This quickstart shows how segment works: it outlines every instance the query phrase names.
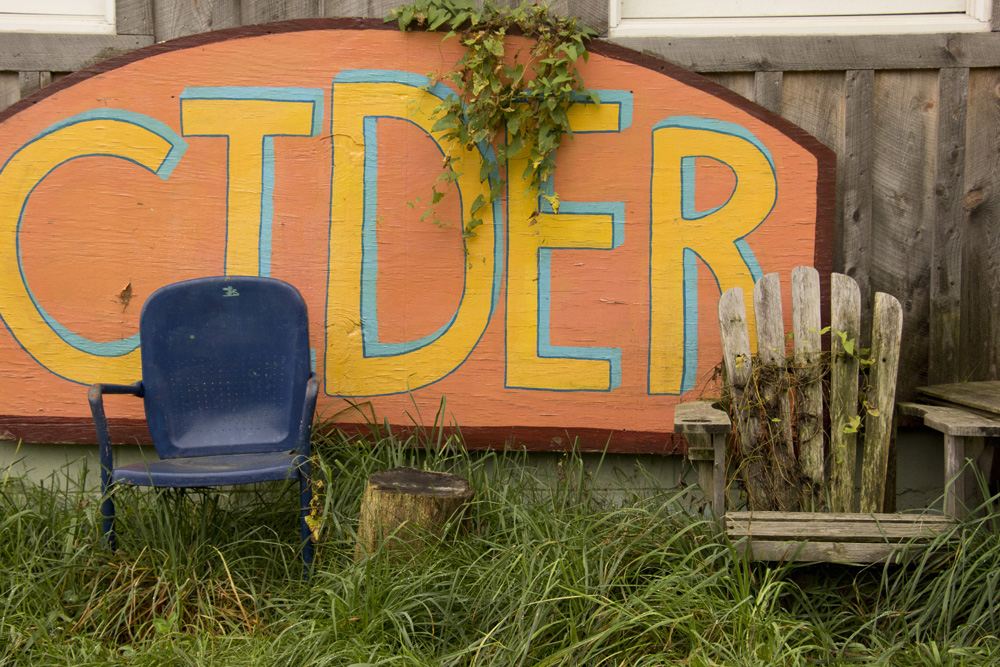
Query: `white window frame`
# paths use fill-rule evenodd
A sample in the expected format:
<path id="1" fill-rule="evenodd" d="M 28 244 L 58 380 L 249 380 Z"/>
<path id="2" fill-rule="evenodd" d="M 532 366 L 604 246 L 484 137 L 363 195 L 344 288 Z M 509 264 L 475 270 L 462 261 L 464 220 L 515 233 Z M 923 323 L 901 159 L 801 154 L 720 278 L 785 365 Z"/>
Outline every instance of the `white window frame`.
<path id="1" fill-rule="evenodd" d="M 0 0 L 0 32 L 84 33 L 95 34 L 114 34 L 116 21 L 115 0 Z"/>
<path id="2" fill-rule="evenodd" d="M 893 2 L 884 0 L 722 0 L 715 2 L 695 2 L 676 0 L 610 0 L 610 37 L 785 35 L 837 35 L 978 32 L 987 32 L 991 30 L 992 0 L 915 0 L 907 3 L 906 14 L 893 11 Z M 785 15 L 788 7 L 795 7 L 795 15 Z"/>

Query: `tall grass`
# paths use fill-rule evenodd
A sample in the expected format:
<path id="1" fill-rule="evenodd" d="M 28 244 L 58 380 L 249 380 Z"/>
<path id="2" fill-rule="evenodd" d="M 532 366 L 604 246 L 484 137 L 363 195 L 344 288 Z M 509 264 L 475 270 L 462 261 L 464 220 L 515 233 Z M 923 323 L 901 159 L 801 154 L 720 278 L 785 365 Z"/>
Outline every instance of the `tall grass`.
<path id="1" fill-rule="evenodd" d="M 302 582 L 296 520 L 297 489 L 278 484 L 220 492 L 119 492 L 119 551 L 109 555 L 101 546 L 97 498 L 83 488 L 83 478 L 60 472 L 41 485 L 0 474 L 0 665 L 440 665 L 444 666 L 665 665 L 993 665 L 1000 659 L 999 619 L 993 605 L 1000 571 L 1000 546 L 993 504 L 904 566 L 772 566 L 750 563 L 669 488 L 641 494 L 618 488 L 613 501 L 597 491 L 581 456 L 565 455 L 554 474 L 540 475 L 526 454 L 515 452 L 470 453 L 435 428 L 403 440 L 374 423 L 365 437 L 320 429 L 314 443 L 319 541 L 311 581 Z M 469 479 L 477 494 L 464 526 L 455 526 L 411 558 L 353 558 L 360 499 L 369 474 L 401 465 L 453 472 Z"/>

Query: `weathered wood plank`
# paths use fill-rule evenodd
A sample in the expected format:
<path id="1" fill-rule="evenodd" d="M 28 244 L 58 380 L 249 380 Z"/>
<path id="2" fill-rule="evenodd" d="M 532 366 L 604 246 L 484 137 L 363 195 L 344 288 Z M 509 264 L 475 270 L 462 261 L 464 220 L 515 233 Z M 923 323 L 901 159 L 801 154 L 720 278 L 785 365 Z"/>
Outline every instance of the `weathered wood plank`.
<path id="1" fill-rule="evenodd" d="M 793 269 L 791 276 L 791 285 L 793 316 L 793 365 L 795 369 L 795 421 L 798 434 L 799 456 L 803 471 L 813 484 L 814 497 L 806 499 L 805 508 L 818 508 L 823 494 L 817 492 L 824 488 L 824 422 L 822 380 L 823 376 L 819 272 L 813 267 L 801 266 Z"/>
<path id="2" fill-rule="evenodd" d="M 742 552 L 750 551 L 754 560 L 767 561 L 823 562 L 838 563 L 880 563 L 887 562 L 898 563 L 918 555 L 922 549 L 919 545 L 903 546 L 896 544 L 861 544 L 841 542 L 827 542 L 821 543 L 805 542 L 795 543 L 748 540 L 736 545 Z"/>
<path id="3" fill-rule="evenodd" d="M 775 113 L 782 114 L 782 81 L 783 73 L 772 71 L 757 71 L 754 77 L 754 102 Z"/>
<path id="4" fill-rule="evenodd" d="M 843 344 L 847 341 L 853 341 L 856 346 L 860 340 L 861 296 L 858 284 L 852 279 L 842 274 L 832 275 L 831 294 L 831 331 L 830 335 L 831 371 L 830 405 L 831 437 L 831 509 L 835 512 L 851 512 L 854 508 L 857 439 L 855 430 L 848 430 L 850 420 L 858 415 L 858 391 L 859 357 L 855 354 L 847 354 Z"/>
<path id="5" fill-rule="evenodd" d="M 242 0 L 240 4 L 240 21 L 243 25 L 264 23 L 281 20 L 318 17 L 323 13 L 323 0 Z"/>
<path id="6" fill-rule="evenodd" d="M 51 82 L 51 75 L 49 72 L 29 71 L 23 71 L 18 73 L 20 96 L 22 99 L 32 94 Z"/>
<path id="7" fill-rule="evenodd" d="M 705 73 L 706 77 L 749 100 L 753 100 L 755 95 L 755 74 L 751 72 L 724 72 L 720 73 Z"/>
<path id="8" fill-rule="evenodd" d="M 892 429 L 903 322 L 902 310 L 897 298 L 877 292 L 875 301 L 869 381 L 870 388 L 867 394 L 868 412 L 865 421 L 865 443 L 862 473 L 860 508 L 862 512 L 878 512 L 883 509 L 886 472 L 889 464 L 889 451 Z"/>
<path id="9" fill-rule="evenodd" d="M 1000 415 L 1000 382 L 994 381 L 981 381 L 979 382 L 963 382 L 922 387 L 918 388 L 918 393 L 921 397 L 934 399 L 935 402 L 966 407 L 990 415 Z"/>
<path id="10" fill-rule="evenodd" d="M 874 155 L 874 73 L 871 69 L 845 72 L 845 131 L 843 148 L 838 159 L 838 170 L 841 180 L 843 204 L 837 227 L 839 238 L 834 247 L 834 265 L 858 284 L 862 304 L 870 304 L 871 283 L 870 279 L 872 246 L 873 198 L 872 172 Z M 868 345 L 870 314 L 863 310 L 858 339 L 863 345 Z"/>
<path id="11" fill-rule="evenodd" d="M 4 109 L 20 99 L 20 85 L 18 72 L 4 72 L 0 71 L 0 110 Z"/>
<path id="12" fill-rule="evenodd" d="M 1000 152 L 997 141 L 1000 131 L 1000 69 L 977 69 L 970 72 L 967 128 L 964 209 L 967 215 L 963 232 L 963 247 L 961 289 L 961 380 L 1000 380 L 1000 266 L 997 260 L 1000 255 Z"/>
<path id="13" fill-rule="evenodd" d="M 761 364 L 767 368 L 766 379 L 755 388 L 766 410 L 767 422 L 763 424 L 771 440 L 771 459 L 768 463 L 779 509 L 792 510 L 799 507 L 796 468 L 796 460 L 793 441 L 785 349 L 786 342 L 784 329 L 779 274 L 773 273 L 764 276 L 755 283 L 754 290 L 754 308 L 756 323 L 758 354 Z"/>
<path id="14" fill-rule="evenodd" d="M 75 71 L 109 58 L 153 43 L 153 37 L 146 35 L 91 35 L 67 34 L 3 33 L 3 46 L 0 50 L 0 70 L 35 71 Z"/>
<path id="15" fill-rule="evenodd" d="M 897 406 L 901 414 L 923 418 L 924 425 L 948 435 L 982 437 L 1000 437 L 1000 419 L 995 419 L 958 408 L 943 406 L 901 402 Z"/>
<path id="16" fill-rule="evenodd" d="M 240 25 L 240 0 L 212 0 L 208 2 L 196 0 L 154 0 L 154 24 L 156 41 L 163 41 L 187 35 L 233 27 Z"/>
<path id="17" fill-rule="evenodd" d="M 844 176 L 846 165 L 844 146 L 845 128 L 845 77 L 843 72 L 791 72 L 784 74 L 782 81 L 782 116 L 804 129 L 836 152 L 839 164 L 836 172 L 833 197 L 828 204 L 832 205 L 834 225 L 832 242 L 833 250 L 828 246 L 822 248 L 822 253 L 833 261 L 828 265 L 818 264 L 823 292 L 828 294 L 828 283 L 830 271 L 842 267 L 843 254 L 840 249 L 844 196 Z"/>
<path id="18" fill-rule="evenodd" d="M 711 401 L 696 401 L 695 402 L 679 404 L 674 408 L 674 422 L 675 432 L 687 435 L 692 434 L 730 433 L 732 427 L 729 416 L 724 410 L 714 407 Z"/>
<path id="19" fill-rule="evenodd" d="M 965 219 L 963 209 L 967 103 L 969 70 L 965 68 L 949 68 L 940 70 L 939 81 L 936 158 L 935 212 L 932 241 L 932 265 L 930 292 L 928 382 L 934 384 L 957 381 L 960 376 L 960 345 L 961 283 L 963 242 L 962 235 Z"/>
<path id="20" fill-rule="evenodd" d="M 731 538 L 750 537 L 763 540 L 808 540 L 812 542 L 889 542 L 905 540 L 920 536 L 929 536 L 948 528 L 951 524 L 938 522 L 925 524 L 918 520 L 911 522 L 895 522 L 883 524 L 872 518 L 854 521 L 822 522 L 823 514 L 816 514 L 821 520 L 813 521 L 808 520 L 768 522 L 759 520 L 747 521 L 740 521 L 727 516 L 727 531 Z"/>
<path id="21" fill-rule="evenodd" d="M 901 523 L 910 524 L 916 521 L 931 524 L 954 524 L 953 518 L 933 513 L 869 513 L 855 512 L 819 514 L 813 513 L 766 511 L 741 511 L 730 513 L 727 517 L 727 521 L 766 521 L 770 522 L 793 521 L 809 521 L 815 523 L 830 523 L 868 521 L 876 521 L 881 524 Z"/>
<path id="22" fill-rule="evenodd" d="M 681 66 L 699 72 L 813 71 L 852 70 L 875 68 L 900 70 L 915 69 L 938 69 L 944 67 L 1000 67 L 1000 36 L 996 33 L 941 33 L 894 35 L 849 35 L 827 36 L 820 35 L 685 37 L 614 37 L 613 42 L 641 51 L 656 55 Z"/>
<path id="23" fill-rule="evenodd" d="M 121 35 L 154 35 L 154 30 L 153 10 L 154 0 L 116 0 L 115 6 L 116 10 L 116 34 Z"/>
<path id="24" fill-rule="evenodd" d="M 900 296 L 903 300 L 905 347 L 902 352 L 898 391 L 902 398 L 912 398 L 916 387 L 925 384 L 929 346 L 927 322 L 929 317 L 932 231 L 935 225 L 935 207 L 930 194 L 934 191 L 938 80 L 936 71 L 918 72 L 879 72 L 875 78 L 875 149 L 872 175 L 874 187 L 871 268 L 872 289 Z"/>

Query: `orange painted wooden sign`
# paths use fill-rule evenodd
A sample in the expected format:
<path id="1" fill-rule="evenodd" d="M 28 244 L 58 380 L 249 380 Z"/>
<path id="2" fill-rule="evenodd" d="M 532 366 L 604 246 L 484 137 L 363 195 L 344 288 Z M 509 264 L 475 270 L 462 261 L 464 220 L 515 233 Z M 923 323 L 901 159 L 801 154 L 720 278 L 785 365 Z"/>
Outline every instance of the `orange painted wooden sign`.
<path id="1" fill-rule="evenodd" d="M 89 429 L 86 384 L 139 379 L 138 315 L 143 301 L 155 288 L 179 280 L 222 273 L 276 276 L 297 286 L 309 305 L 316 370 L 322 376 L 321 411 L 330 416 L 355 400 L 396 426 L 432 420 L 445 396 L 445 422 L 459 425 L 472 444 L 502 446 L 511 435 L 528 447 L 563 449 L 579 434 L 584 448 L 672 452 L 672 405 L 698 396 L 721 356 L 715 311 L 720 290 L 741 285 L 748 295 L 756 277 L 805 264 L 829 267 L 833 153 L 793 125 L 696 75 L 611 45 L 595 44 L 581 74 L 602 103 L 577 103 L 570 113 L 575 136 L 562 147 L 553 184 L 562 205 L 531 218 L 539 203 L 520 178 L 524 165 L 512 163 L 506 192 L 471 238 L 461 235 L 473 201 L 490 186 L 477 179 L 490 147 L 460 151 L 450 168 L 441 163 L 449 148 L 434 128 L 433 110 L 452 90 L 426 76 L 448 70 L 461 55 L 457 43 L 435 34 L 404 34 L 369 22 L 321 20 L 260 26 L 191 37 L 141 50 L 70 77 L 0 115 L 0 390 L 0 436 L 72 440 L 56 427 Z M 421 219 L 437 176 L 447 167 L 459 172 L 456 191 L 436 205 L 436 224 Z M 108 408 L 112 415 L 139 423 L 142 402 L 122 400 Z"/>

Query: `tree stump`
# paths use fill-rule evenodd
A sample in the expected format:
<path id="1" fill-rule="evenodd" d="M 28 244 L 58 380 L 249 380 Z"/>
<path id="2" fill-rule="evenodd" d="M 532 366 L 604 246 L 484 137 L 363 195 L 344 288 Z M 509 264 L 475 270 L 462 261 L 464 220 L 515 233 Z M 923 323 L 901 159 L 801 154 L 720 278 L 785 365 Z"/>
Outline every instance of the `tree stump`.
<path id="1" fill-rule="evenodd" d="M 445 527 L 466 505 L 474 494 L 466 479 L 450 474 L 400 467 L 391 470 L 375 473 L 369 478 L 362 501 L 358 530 L 358 542 L 355 552 L 355 560 L 376 552 L 381 547 L 389 552 L 408 551 L 414 553 L 421 548 L 428 535 L 441 536 Z"/>

